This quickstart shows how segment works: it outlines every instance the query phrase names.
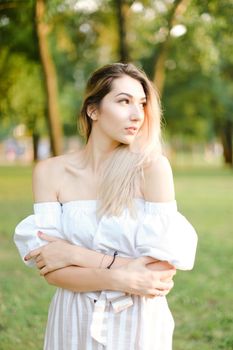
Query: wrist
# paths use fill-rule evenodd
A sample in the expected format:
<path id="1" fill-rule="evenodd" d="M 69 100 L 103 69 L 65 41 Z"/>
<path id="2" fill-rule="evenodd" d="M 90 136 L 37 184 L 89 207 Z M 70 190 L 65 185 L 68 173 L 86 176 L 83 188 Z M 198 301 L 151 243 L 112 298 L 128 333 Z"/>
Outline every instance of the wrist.
<path id="1" fill-rule="evenodd" d="M 94 272 L 95 277 L 100 283 L 101 290 L 117 290 L 119 291 L 120 289 L 119 284 L 120 286 L 119 280 L 120 282 L 120 277 L 117 271 L 118 270 L 114 270 L 104 269 L 102 269 L 96 268 L 91 270 Z"/>
<path id="2" fill-rule="evenodd" d="M 70 254 L 70 258 L 69 256 L 70 261 L 70 265 L 78 266 L 82 266 L 82 260 L 81 249 L 80 249 L 81 247 L 75 245 L 71 245 Z"/>
<path id="3" fill-rule="evenodd" d="M 116 269 L 118 269 L 120 267 L 126 266 L 128 263 L 133 262 L 131 261 L 135 259 L 131 258 L 117 256 L 114 263 L 111 267 L 111 270 Z"/>
<path id="4" fill-rule="evenodd" d="M 111 270 L 106 269 L 107 272 L 110 272 L 111 279 L 110 277 L 111 283 L 111 290 L 120 291 L 124 292 L 124 270 L 119 268 L 117 269 L 109 269 Z"/>
<path id="5" fill-rule="evenodd" d="M 111 263 L 112 257 L 109 255 L 102 254 L 99 252 L 75 245 L 71 245 L 70 255 L 69 259 L 70 261 L 70 265 L 73 265 L 81 267 L 92 268 L 96 268 L 105 269 Z"/>
<path id="6" fill-rule="evenodd" d="M 97 290 L 117 290 L 117 280 L 118 280 L 113 271 L 106 269 L 92 268 L 91 270 L 92 272 L 93 280 L 99 281 L 96 283 L 98 283 Z"/>
<path id="7" fill-rule="evenodd" d="M 99 265 L 99 268 L 102 269 L 106 269 L 108 267 L 112 260 L 112 257 L 111 256 L 106 254 L 102 254 L 101 261 Z"/>

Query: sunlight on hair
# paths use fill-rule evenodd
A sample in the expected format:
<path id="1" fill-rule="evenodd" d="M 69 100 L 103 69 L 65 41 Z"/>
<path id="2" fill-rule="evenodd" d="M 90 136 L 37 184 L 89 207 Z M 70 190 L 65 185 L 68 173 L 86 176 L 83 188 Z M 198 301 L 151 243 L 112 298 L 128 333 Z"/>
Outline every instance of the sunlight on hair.
<path id="1" fill-rule="evenodd" d="M 161 113 L 159 96 L 156 90 L 143 71 L 137 68 L 132 64 L 115 63 L 103 67 L 94 72 L 87 82 L 87 87 L 85 96 L 78 123 L 80 133 L 88 142 L 92 129 L 92 121 L 87 112 L 89 106 L 94 105 L 98 107 L 101 101 L 111 90 L 114 79 L 116 79 L 126 75 L 140 82 L 146 95 L 147 102 L 144 108 L 145 118 L 140 130 L 134 141 L 129 145 L 121 144 L 115 149 L 104 163 L 102 167 L 102 175 L 100 178 L 98 196 L 100 203 L 97 213 L 99 216 L 104 215 L 115 215 L 119 216 L 126 206 L 130 210 L 131 214 L 135 215 L 134 204 L 134 199 L 140 191 L 140 184 L 142 183 L 144 167 L 153 159 L 161 153 Z"/>

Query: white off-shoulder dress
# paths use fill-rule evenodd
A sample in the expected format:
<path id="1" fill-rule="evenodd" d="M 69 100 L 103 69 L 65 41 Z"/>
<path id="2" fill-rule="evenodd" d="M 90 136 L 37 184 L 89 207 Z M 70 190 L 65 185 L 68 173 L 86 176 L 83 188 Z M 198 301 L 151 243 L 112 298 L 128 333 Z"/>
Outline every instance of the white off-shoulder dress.
<path id="1" fill-rule="evenodd" d="M 176 201 L 161 203 L 148 202 L 141 199 L 135 199 L 135 204 L 137 208 L 137 218 L 132 218 L 127 208 L 119 217 L 113 216 L 109 217 L 103 216 L 99 221 L 96 216 L 97 200 L 84 200 L 71 201 L 64 204 L 58 202 L 34 203 L 34 215 L 30 215 L 18 224 L 15 231 L 14 240 L 22 258 L 30 251 L 47 243 L 37 236 L 37 231 L 41 230 L 47 234 L 65 239 L 77 245 L 111 255 L 116 249 L 121 257 L 130 257 L 149 256 L 163 261 L 167 261 L 178 269 L 189 270 L 193 267 L 197 243 L 197 236 L 195 230 L 186 218 L 178 212 Z M 174 322 L 165 297 L 148 298 L 132 295 L 126 295 L 122 292 L 110 291 L 79 293 L 60 288 L 57 289 L 50 305 L 44 345 L 44 350 L 171 350 Z M 34 265 L 31 260 L 27 265 Z"/>

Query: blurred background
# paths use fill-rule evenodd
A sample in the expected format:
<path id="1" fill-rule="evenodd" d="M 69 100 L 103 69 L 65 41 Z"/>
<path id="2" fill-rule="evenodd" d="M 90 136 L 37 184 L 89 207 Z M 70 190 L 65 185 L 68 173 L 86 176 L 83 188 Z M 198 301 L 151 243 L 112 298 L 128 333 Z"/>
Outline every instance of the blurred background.
<path id="1" fill-rule="evenodd" d="M 233 213 L 232 150 L 233 118 L 233 0 L 138 0 L 0 0 L 0 228 L 0 350 L 22 349 L 41 349 L 48 305 L 54 289 L 43 281 L 35 270 L 26 270 L 18 256 L 12 240 L 15 225 L 32 211 L 31 172 L 33 164 L 38 160 L 79 148 L 82 143 L 77 131 L 77 120 L 87 79 L 94 69 L 111 62 L 132 62 L 143 69 L 159 89 L 162 102 L 165 151 L 173 166 L 177 199 L 180 209 L 191 221 L 199 233 L 199 246 L 195 271 L 188 273 L 177 273 L 176 286 L 168 297 L 177 327 L 174 338 L 174 350 L 233 349 L 232 284 Z"/>
<path id="2" fill-rule="evenodd" d="M 178 163 L 177 154 L 188 155 L 187 160 L 194 162 L 203 162 L 213 164 L 232 164 L 233 100 L 233 57 L 232 42 L 233 25 L 232 20 L 233 14 L 232 1 L 174 0 L 143 1 L 121 0 L 96 0 L 6 1 L 0 0 L 0 7 L 0 97 L 0 160 L 2 164 L 19 162 L 27 163 L 66 151 L 78 145 L 79 141 L 76 128 L 76 123 L 86 81 L 91 72 L 98 67 L 109 62 L 126 62 L 130 61 L 143 68 L 159 89 L 164 113 L 165 139 L 173 161 Z"/>

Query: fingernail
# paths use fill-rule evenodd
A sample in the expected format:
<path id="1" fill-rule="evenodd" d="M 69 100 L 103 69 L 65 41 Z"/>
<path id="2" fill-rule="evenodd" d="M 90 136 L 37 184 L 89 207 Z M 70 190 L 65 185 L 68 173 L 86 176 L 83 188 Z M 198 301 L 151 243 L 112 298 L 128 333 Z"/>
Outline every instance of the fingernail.
<path id="1" fill-rule="evenodd" d="M 38 231 L 38 234 L 39 236 L 43 234 L 42 233 L 41 231 Z"/>

